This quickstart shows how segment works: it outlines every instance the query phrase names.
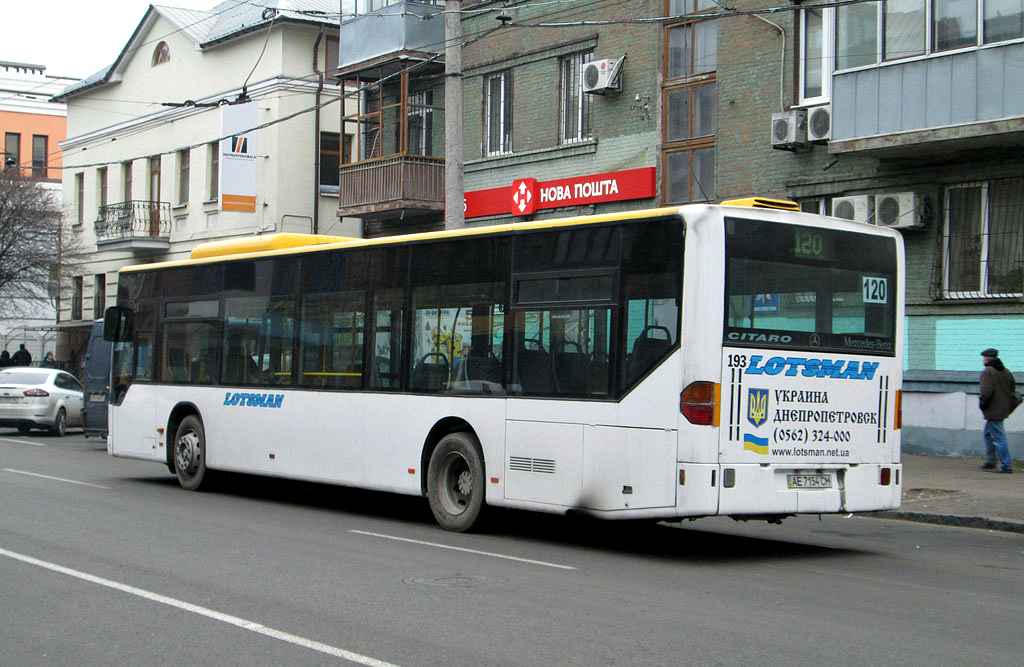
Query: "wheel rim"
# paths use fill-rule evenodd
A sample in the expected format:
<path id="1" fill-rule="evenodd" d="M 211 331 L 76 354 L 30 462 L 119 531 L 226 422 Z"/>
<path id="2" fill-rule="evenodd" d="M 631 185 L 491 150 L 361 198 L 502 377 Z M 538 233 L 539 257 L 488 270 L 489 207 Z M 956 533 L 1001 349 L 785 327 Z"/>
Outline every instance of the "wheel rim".
<path id="1" fill-rule="evenodd" d="M 474 487 L 473 473 L 466 459 L 459 453 L 453 452 L 446 455 L 441 464 L 439 479 L 439 492 L 438 497 L 443 508 L 450 515 L 459 515 L 466 511 L 471 501 Z"/>
<path id="2" fill-rule="evenodd" d="M 198 434 L 194 431 L 190 430 L 181 435 L 177 440 L 175 444 L 175 462 L 178 470 L 184 477 L 192 477 L 195 473 L 198 467 L 201 453 Z"/>
<path id="3" fill-rule="evenodd" d="M 56 432 L 60 435 L 63 435 L 66 430 L 66 417 L 63 411 L 58 413 L 56 428 Z"/>

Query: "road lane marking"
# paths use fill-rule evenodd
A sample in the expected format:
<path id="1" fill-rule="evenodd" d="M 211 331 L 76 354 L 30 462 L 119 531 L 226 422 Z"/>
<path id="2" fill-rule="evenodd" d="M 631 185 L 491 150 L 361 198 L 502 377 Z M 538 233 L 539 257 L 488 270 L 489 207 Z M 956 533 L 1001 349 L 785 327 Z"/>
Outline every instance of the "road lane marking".
<path id="1" fill-rule="evenodd" d="M 479 555 L 548 567 L 567 570 L 576 570 L 576 567 L 548 562 L 512 556 L 491 552 L 424 541 L 359 530 L 349 529 L 352 533 L 369 536 L 427 546 Z"/>
<path id="2" fill-rule="evenodd" d="M 8 468 L 4 468 L 3 471 L 24 475 L 30 476 L 73 484 L 108 490 L 111 487 L 62 478 Z"/>
<path id="3" fill-rule="evenodd" d="M 19 444 L 27 444 L 32 446 L 41 447 L 47 447 L 46 443 L 38 443 L 30 440 L 22 439 L 4 438 L 0 438 L 0 442 L 1 441 Z"/>
<path id="4" fill-rule="evenodd" d="M 79 571 L 46 561 L 0 548 L 0 555 L 32 565 L 102 586 L 218 621 L 281 641 L 371 667 L 397 667 L 390 663 L 262 625 L 258 623 L 132 586 Z"/>

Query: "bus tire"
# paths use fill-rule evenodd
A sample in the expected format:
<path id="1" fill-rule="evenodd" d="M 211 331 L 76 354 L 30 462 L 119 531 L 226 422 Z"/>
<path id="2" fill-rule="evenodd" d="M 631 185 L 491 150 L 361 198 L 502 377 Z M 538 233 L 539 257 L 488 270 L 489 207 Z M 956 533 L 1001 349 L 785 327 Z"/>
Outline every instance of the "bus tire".
<path id="1" fill-rule="evenodd" d="M 206 455 L 205 433 L 201 420 L 195 415 L 189 415 L 182 420 L 176 432 L 173 451 L 174 471 L 182 488 L 192 491 L 199 490 L 210 476 L 207 470 L 205 461 Z"/>
<path id="2" fill-rule="evenodd" d="M 470 530 L 479 520 L 484 508 L 485 484 L 483 459 L 477 439 L 471 433 L 455 432 L 443 437 L 431 455 L 428 468 L 428 498 L 433 515 L 443 529 L 461 533 Z"/>

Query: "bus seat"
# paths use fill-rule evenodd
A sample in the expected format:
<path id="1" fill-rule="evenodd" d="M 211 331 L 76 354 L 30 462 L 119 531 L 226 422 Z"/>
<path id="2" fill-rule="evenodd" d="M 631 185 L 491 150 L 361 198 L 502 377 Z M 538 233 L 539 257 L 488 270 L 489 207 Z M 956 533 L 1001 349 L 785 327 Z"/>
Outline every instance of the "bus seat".
<path id="1" fill-rule="evenodd" d="M 184 382 L 188 381 L 188 371 L 186 365 L 186 350 L 179 348 L 170 348 L 167 350 L 168 360 L 168 368 L 174 382 Z"/>
<path id="2" fill-rule="evenodd" d="M 555 383 L 560 394 L 581 394 L 584 388 L 585 366 L 585 356 L 581 353 L 579 344 L 572 341 L 564 341 L 561 350 L 553 353 L 552 358 Z"/>
<path id="3" fill-rule="evenodd" d="M 523 393 L 553 393 L 555 389 L 552 361 L 550 355 L 542 349 L 536 350 L 521 348 L 516 352 L 516 368 Z"/>
<path id="4" fill-rule="evenodd" d="M 662 326 L 647 326 L 634 342 L 632 351 L 628 363 L 629 377 L 635 377 L 649 369 L 656 361 L 664 356 L 671 348 L 673 343 L 671 334 L 667 328 Z M 656 332 L 664 333 L 664 338 L 654 337 L 649 334 Z"/>
<path id="5" fill-rule="evenodd" d="M 464 371 L 465 379 L 471 381 L 476 380 L 500 384 L 501 382 L 501 365 L 500 361 L 488 352 L 487 354 L 479 355 L 471 354 L 464 359 L 461 365 Z"/>
<path id="6" fill-rule="evenodd" d="M 438 391 L 446 388 L 448 380 L 449 366 L 447 358 L 442 353 L 428 353 L 414 366 L 412 380 L 412 388 L 416 390 L 433 391 Z"/>

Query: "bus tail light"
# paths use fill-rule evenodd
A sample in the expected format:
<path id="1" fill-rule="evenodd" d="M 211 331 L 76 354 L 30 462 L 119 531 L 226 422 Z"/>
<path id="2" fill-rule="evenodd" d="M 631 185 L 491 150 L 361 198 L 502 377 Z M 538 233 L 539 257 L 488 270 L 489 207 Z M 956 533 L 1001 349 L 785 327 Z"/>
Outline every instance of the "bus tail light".
<path id="1" fill-rule="evenodd" d="M 896 390 L 895 395 L 894 424 L 894 430 L 900 430 L 902 425 L 902 390 Z"/>
<path id="2" fill-rule="evenodd" d="M 891 479 L 892 469 L 887 467 L 881 468 L 880 483 L 881 486 L 889 486 L 891 483 Z"/>
<path id="3" fill-rule="evenodd" d="M 718 400 L 720 385 L 706 381 L 698 381 L 690 384 L 682 391 L 680 398 L 680 411 L 689 422 L 696 425 L 718 425 Z"/>

